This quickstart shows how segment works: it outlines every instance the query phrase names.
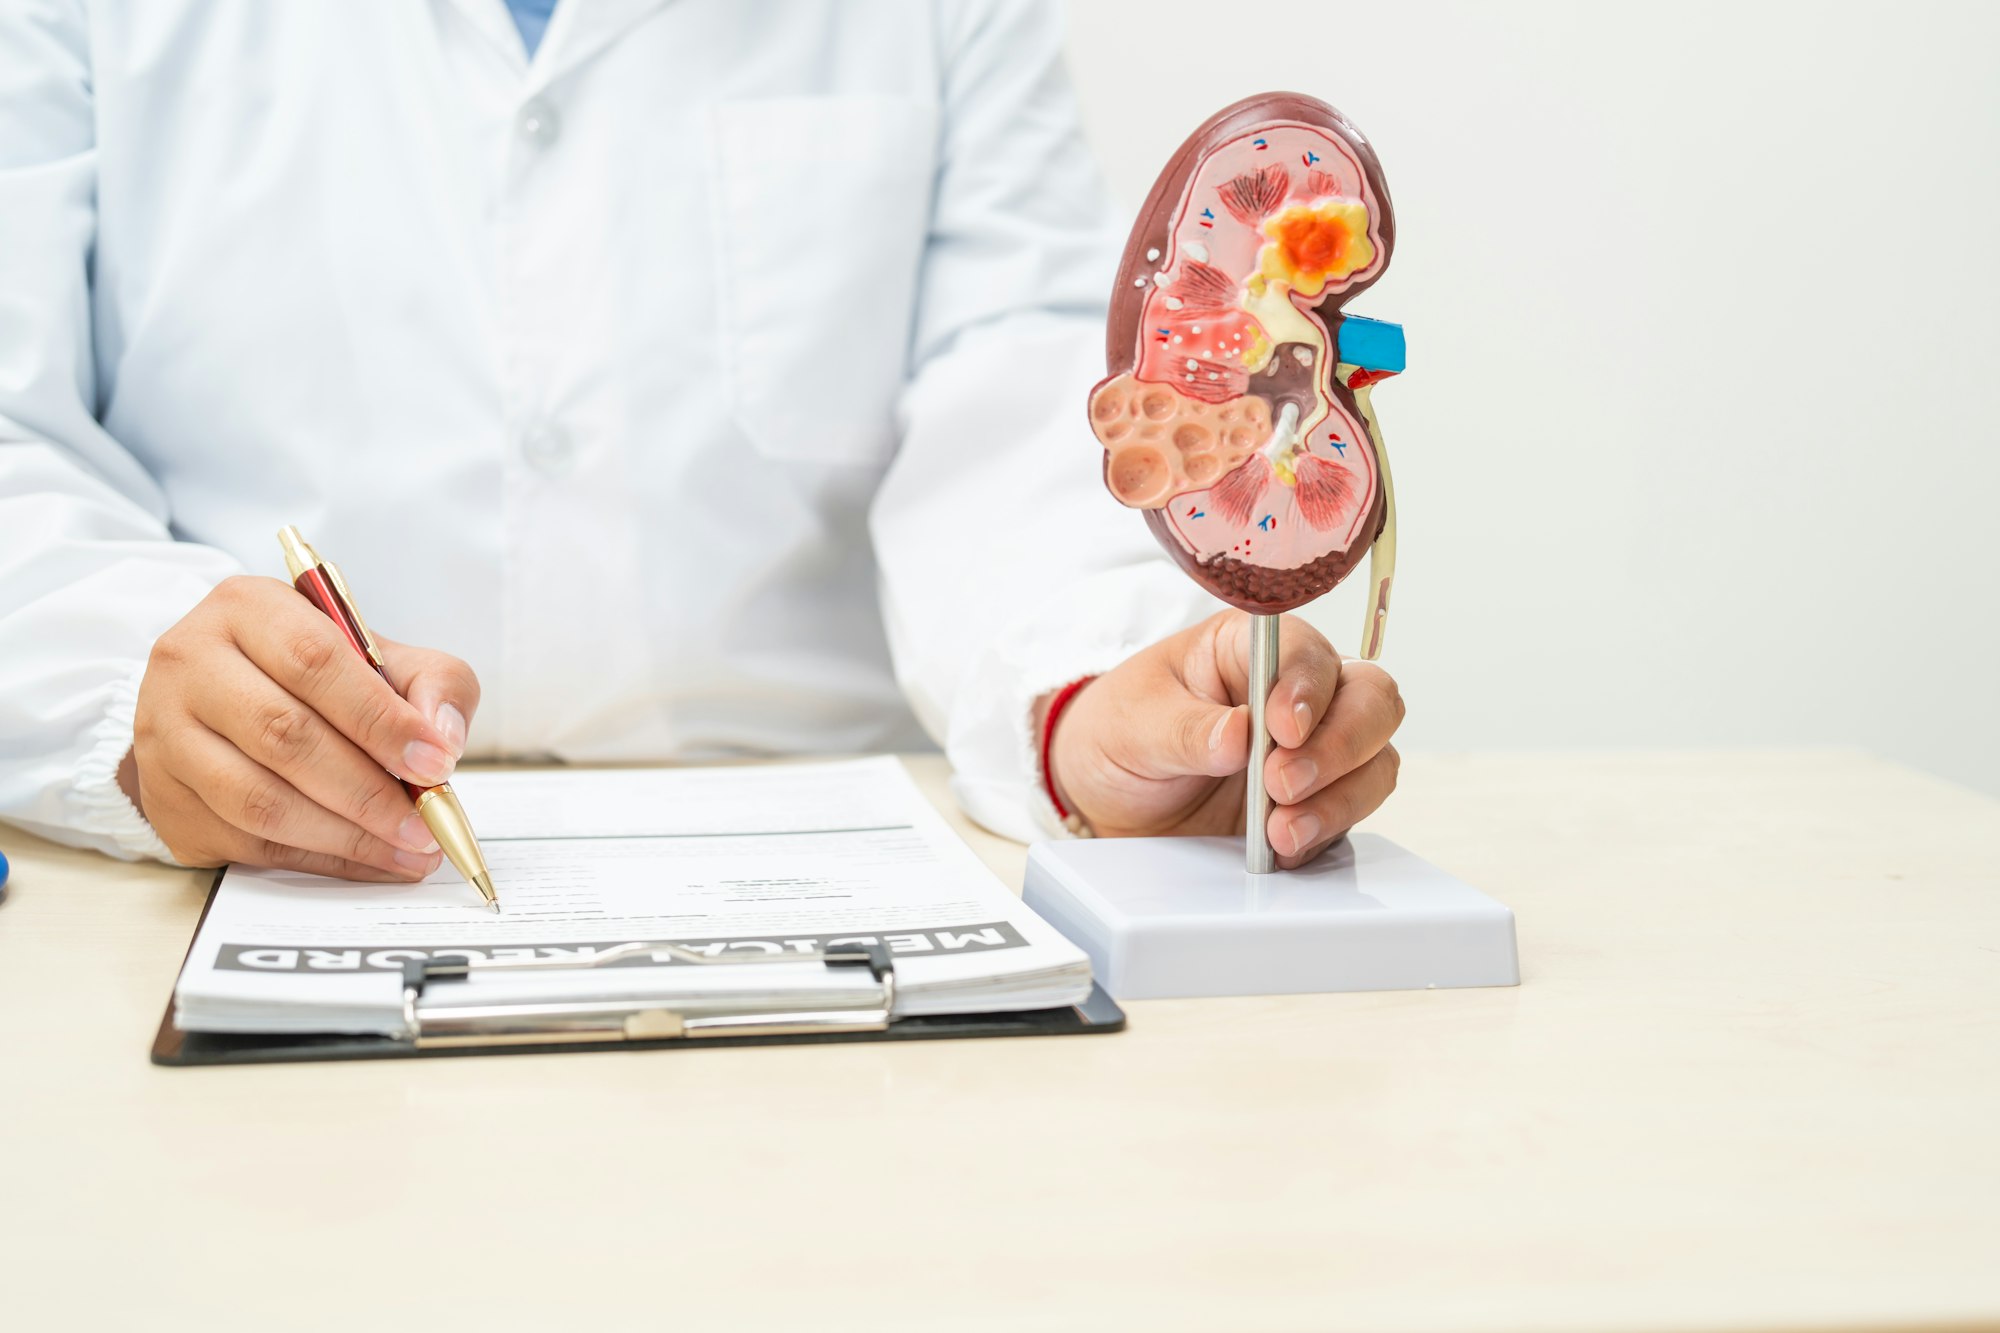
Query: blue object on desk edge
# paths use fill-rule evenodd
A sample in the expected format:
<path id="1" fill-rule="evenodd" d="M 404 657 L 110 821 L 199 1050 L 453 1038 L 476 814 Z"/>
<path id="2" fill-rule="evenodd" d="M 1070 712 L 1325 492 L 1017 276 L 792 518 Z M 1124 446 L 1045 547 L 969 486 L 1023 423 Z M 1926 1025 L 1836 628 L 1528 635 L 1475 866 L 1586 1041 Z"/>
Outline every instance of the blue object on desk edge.
<path id="1" fill-rule="evenodd" d="M 6 889 L 8 878 L 9 868 L 7 859 L 4 853 L 0 853 L 0 901 L 4 901 L 6 894 Z"/>

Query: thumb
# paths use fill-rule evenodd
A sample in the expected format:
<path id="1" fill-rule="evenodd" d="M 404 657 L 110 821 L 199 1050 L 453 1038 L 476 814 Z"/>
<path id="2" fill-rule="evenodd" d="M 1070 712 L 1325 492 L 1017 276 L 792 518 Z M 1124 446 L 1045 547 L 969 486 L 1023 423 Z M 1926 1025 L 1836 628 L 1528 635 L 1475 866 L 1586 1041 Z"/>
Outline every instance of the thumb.
<path id="1" fill-rule="evenodd" d="M 392 686 L 437 727 L 457 758 L 464 754 L 470 724 L 480 700 L 480 687 L 475 673 L 465 661 L 436 650 L 399 643 L 377 635 Z"/>
<path id="2" fill-rule="evenodd" d="M 1248 763 L 1249 728 L 1247 707 L 1223 705 L 1182 689 L 1160 701 L 1148 726 L 1154 743 L 1149 748 L 1157 771 L 1151 776 L 1172 777 L 1196 775 L 1222 777 L 1242 771 Z"/>

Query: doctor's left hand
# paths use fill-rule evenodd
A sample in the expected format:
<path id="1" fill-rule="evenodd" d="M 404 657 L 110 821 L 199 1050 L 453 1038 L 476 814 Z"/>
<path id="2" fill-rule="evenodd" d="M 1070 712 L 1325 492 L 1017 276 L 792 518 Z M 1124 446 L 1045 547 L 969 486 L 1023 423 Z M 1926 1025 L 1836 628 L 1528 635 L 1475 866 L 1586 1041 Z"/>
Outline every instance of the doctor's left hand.
<path id="1" fill-rule="evenodd" d="M 1249 754 L 1248 696 L 1249 618 L 1234 611 L 1219 614 L 1138 653 L 1080 690 L 1060 715 L 1050 756 L 1051 773 L 1064 806 L 1076 812 L 1098 836 L 1241 833 L 1244 826 L 1244 776 Z M 1372 662 L 1344 659 L 1304 620 L 1281 618 L 1279 668 L 1266 713 L 1274 743 L 1264 777 L 1274 805 L 1266 830 L 1282 867 L 1291 868 L 1311 860 L 1381 804 L 1395 788 L 1401 758 L 1390 741 L 1406 711 L 1395 681 Z"/>

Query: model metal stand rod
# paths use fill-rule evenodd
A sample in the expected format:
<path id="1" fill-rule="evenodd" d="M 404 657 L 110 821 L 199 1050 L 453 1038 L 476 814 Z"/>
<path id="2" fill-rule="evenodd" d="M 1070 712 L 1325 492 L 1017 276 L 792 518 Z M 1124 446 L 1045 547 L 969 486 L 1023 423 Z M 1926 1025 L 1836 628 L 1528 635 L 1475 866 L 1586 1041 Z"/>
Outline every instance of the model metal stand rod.
<path id="1" fill-rule="evenodd" d="M 1276 854 L 1268 838 L 1268 819 L 1272 805 L 1264 782 L 1265 767 L 1272 745 L 1267 716 L 1268 698 L 1275 683 L 1279 651 L 1279 617 L 1270 615 L 1250 616 L 1249 696 L 1250 716 L 1250 747 L 1246 783 L 1246 866 L 1249 873 L 1266 874 L 1277 870 Z"/>

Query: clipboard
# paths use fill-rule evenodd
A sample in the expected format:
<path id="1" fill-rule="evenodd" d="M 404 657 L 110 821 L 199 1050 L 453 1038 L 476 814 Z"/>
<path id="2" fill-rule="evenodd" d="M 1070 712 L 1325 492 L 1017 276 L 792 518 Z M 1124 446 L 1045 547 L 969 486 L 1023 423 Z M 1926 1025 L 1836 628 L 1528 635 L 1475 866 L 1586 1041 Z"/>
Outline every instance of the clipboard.
<path id="1" fill-rule="evenodd" d="M 1098 984 L 1081 1004 L 1061 1008 L 961 1015 L 893 1016 L 896 982 L 894 960 L 880 943 L 783 956 L 711 957 L 667 943 L 623 945 L 584 963 L 546 959 L 491 961 L 475 964 L 437 958 L 405 962 L 403 978 L 404 1030 L 397 1036 L 354 1034 L 230 1034 L 187 1032 L 176 1027 L 170 994 L 151 1052 L 152 1063 L 166 1067 L 618 1050 L 674 1050 L 700 1047 L 1100 1034 L 1124 1030 L 1127 1017 Z M 703 966 L 748 967 L 771 962 L 818 962 L 829 968 L 868 968 L 875 991 L 858 1005 L 738 1013 L 676 1010 L 670 1002 L 639 998 L 544 1005 L 427 1006 L 425 997 L 464 979 L 471 970 L 578 970 L 625 961 L 636 953 L 671 954 L 679 962 Z M 219 871 L 190 940 L 191 952 L 226 871 Z"/>

